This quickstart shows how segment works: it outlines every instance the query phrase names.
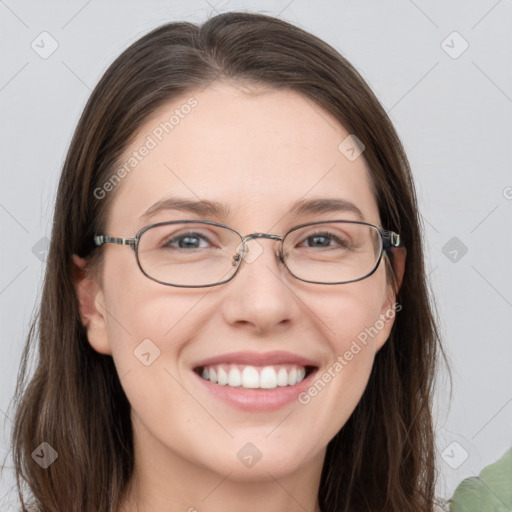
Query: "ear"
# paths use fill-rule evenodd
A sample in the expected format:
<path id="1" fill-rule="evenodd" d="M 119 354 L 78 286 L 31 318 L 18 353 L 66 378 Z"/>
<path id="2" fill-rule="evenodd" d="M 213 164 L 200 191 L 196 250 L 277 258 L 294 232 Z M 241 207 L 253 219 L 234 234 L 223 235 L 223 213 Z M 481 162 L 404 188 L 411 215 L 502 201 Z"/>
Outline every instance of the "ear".
<path id="1" fill-rule="evenodd" d="M 98 352 L 104 354 L 111 354 L 110 342 L 109 342 L 107 326 L 107 313 L 104 304 L 104 299 L 103 292 L 97 278 L 86 271 L 86 260 L 73 254 L 73 271 L 72 273 L 75 290 L 79 304 L 79 310 L 82 323 L 85 327 L 90 345 Z"/>
<path id="2" fill-rule="evenodd" d="M 398 248 L 393 248 L 393 259 L 388 262 L 392 267 L 395 277 L 395 282 L 388 285 L 388 290 L 383 301 L 380 318 L 386 323 L 384 329 L 385 331 L 384 336 L 379 337 L 376 349 L 379 350 L 388 338 L 396 316 L 396 313 L 402 309 L 402 305 L 396 303 L 396 297 L 404 276 L 406 256 L 406 250 L 403 246 Z"/>

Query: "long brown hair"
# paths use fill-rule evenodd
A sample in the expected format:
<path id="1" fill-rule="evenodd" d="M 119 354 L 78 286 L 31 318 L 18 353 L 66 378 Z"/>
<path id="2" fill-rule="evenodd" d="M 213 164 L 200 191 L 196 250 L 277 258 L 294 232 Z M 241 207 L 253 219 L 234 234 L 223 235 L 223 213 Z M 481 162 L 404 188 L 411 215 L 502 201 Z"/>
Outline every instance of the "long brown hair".
<path id="1" fill-rule="evenodd" d="M 346 59 L 320 39 L 284 21 L 260 14 L 228 13 L 213 17 L 200 26 L 189 23 L 169 23 L 155 29 L 127 48 L 106 71 L 89 99 L 77 127 L 65 161 L 59 185 L 43 293 L 38 314 L 32 324 L 21 363 L 15 400 L 16 411 L 12 445 L 19 493 L 24 512 L 30 504 L 38 511 L 117 512 L 135 465 L 129 406 L 111 357 L 93 351 L 80 318 L 73 280 L 72 254 L 90 258 L 94 233 L 102 232 L 114 191 L 101 200 L 93 193 L 114 174 L 122 153 L 149 116 L 165 103 L 221 79 L 295 90 L 332 114 L 364 144 L 383 227 L 399 232 L 407 248 L 407 262 L 397 301 L 402 306 L 387 342 L 376 356 L 369 383 L 354 413 L 328 446 L 318 494 L 323 512 L 371 511 L 429 512 L 433 511 L 435 475 L 431 405 L 434 375 L 440 345 L 425 275 L 419 215 L 410 168 L 401 143 L 387 115 L 368 85 Z M 30 456 L 39 443 L 48 442 L 58 453 L 57 461 L 44 470 Z M 29 372 L 31 355 L 37 354 L 35 372 Z"/>

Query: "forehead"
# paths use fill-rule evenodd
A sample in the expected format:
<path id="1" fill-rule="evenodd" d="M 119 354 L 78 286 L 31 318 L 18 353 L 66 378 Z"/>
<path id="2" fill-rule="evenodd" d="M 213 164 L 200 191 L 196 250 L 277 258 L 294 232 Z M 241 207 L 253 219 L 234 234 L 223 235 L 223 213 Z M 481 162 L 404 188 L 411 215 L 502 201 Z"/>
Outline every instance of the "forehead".
<path id="1" fill-rule="evenodd" d="M 116 186 L 108 220 L 108 231 L 133 232 L 148 224 L 148 216 L 142 215 L 155 204 L 171 197 L 197 201 L 212 201 L 224 205 L 222 221 L 236 223 L 242 230 L 263 230 L 288 214 L 291 206 L 301 200 L 316 199 L 339 199 L 356 204 L 366 221 L 379 223 L 376 201 L 372 191 L 364 154 L 354 160 L 346 157 L 340 146 L 350 134 L 332 115 L 304 96 L 288 89 L 250 88 L 222 83 L 216 83 L 202 91 L 192 91 L 166 104 L 149 118 L 125 152 L 116 169 L 124 167 L 123 179 Z M 159 212 L 157 221 L 173 219 L 178 211 Z"/>

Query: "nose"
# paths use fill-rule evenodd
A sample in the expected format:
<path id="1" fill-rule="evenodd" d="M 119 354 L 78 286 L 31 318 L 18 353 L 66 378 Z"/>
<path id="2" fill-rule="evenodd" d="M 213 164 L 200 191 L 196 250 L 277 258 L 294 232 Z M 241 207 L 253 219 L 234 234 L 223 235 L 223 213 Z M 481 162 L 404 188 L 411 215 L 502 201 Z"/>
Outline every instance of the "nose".
<path id="1" fill-rule="evenodd" d="M 230 325 L 245 329 L 259 335 L 273 331 L 287 328 L 299 318 L 300 312 L 298 299 L 291 289 L 291 281 L 288 276 L 288 272 L 280 259 L 278 249 L 280 237 L 266 237 L 252 236 L 245 242 L 247 251 L 236 276 L 226 284 L 226 297 L 222 305 L 223 316 Z"/>

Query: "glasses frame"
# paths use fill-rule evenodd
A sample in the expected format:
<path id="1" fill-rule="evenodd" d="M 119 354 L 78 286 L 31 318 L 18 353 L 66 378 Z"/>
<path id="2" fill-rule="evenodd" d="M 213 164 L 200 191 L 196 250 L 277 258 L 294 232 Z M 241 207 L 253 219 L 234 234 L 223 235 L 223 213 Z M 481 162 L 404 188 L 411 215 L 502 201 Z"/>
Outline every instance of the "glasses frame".
<path id="1" fill-rule="evenodd" d="M 241 253 L 245 254 L 245 244 L 252 239 L 263 238 L 281 241 L 277 255 L 282 264 L 293 277 L 301 281 L 316 284 L 335 285 L 356 282 L 370 277 L 379 267 L 383 254 L 387 254 L 392 248 L 402 247 L 400 235 L 393 231 L 386 230 L 374 224 L 363 221 L 345 220 L 338 220 L 316 221 L 299 225 L 292 228 L 283 235 L 277 235 L 257 232 L 243 236 L 235 230 L 224 224 L 205 220 L 179 220 L 154 223 L 141 228 L 133 238 L 114 237 L 105 235 L 94 235 L 94 242 L 97 249 L 105 244 L 125 245 L 129 246 L 134 250 L 138 267 L 146 277 L 163 285 L 185 288 L 202 288 L 220 285 L 230 281 L 237 275 L 242 265 L 243 257 Z M 225 228 L 239 236 L 242 250 L 232 257 L 234 262 L 239 261 L 236 270 L 229 278 L 212 284 L 200 285 L 182 285 L 165 282 L 148 275 L 141 265 L 138 252 L 139 242 L 143 234 L 150 229 L 158 226 L 187 223 L 204 224 Z M 372 270 L 360 278 L 346 281 L 332 282 L 312 281 L 296 276 L 288 267 L 282 249 L 285 238 L 291 233 L 304 227 L 322 224 L 337 223 L 335 222 L 370 226 L 379 232 L 381 241 L 380 248 L 380 253 Z"/>

